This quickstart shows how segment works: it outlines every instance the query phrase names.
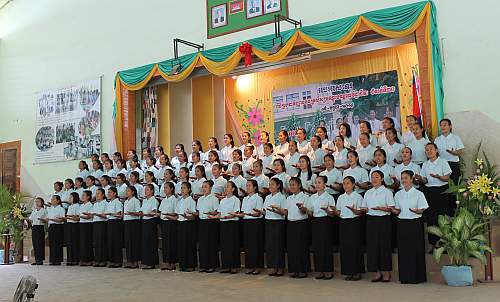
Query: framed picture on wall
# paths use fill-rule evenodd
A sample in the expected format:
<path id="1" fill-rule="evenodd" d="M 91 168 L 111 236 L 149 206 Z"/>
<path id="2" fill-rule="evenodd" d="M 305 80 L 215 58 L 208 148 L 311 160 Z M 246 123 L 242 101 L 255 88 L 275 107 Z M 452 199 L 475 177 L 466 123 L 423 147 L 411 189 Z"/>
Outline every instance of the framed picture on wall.
<path id="1" fill-rule="evenodd" d="M 264 4 L 263 8 L 264 14 L 274 13 L 277 12 L 281 11 L 281 0 L 264 0 Z"/>
<path id="2" fill-rule="evenodd" d="M 262 0 L 246 0 L 246 15 L 247 19 L 249 19 L 263 15 L 263 5 Z"/>
<path id="3" fill-rule="evenodd" d="M 218 5 L 211 8 L 211 21 L 212 28 L 216 28 L 224 26 L 226 26 L 228 22 L 227 21 L 227 5 L 226 3 L 224 4 Z"/>
<path id="4" fill-rule="evenodd" d="M 229 14 L 234 14 L 245 11 L 244 10 L 244 0 L 236 0 L 238 1 L 233 1 L 229 3 Z"/>

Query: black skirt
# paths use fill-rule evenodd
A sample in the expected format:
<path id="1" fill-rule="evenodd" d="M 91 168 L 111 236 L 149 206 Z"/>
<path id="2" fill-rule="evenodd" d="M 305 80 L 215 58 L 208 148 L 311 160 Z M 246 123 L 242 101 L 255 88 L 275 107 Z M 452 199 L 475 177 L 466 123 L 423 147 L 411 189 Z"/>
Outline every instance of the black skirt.
<path id="1" fill-rule="evenodd" d="M 43 262 L 45 259 L 45 227 L 42 225 L 34 225 L 32 228 L 32 243 L 34 251 L 35 257 L 35 262 Z"/>
<path id="2" fill-rule="evenodd" d="M 201 219 L 199 222 L 198 236 L 199 246 L 199 253 L 200 269 L 214 269 L 219 267 L 218 243 L 219 241 L 219 221 L 212 219 Z"/>
<path id="3" fill-rule="evenodd" d="M 401 283 L 408 284 L 414 284 L 426 282 L 426 272 L 424 228 L 423 221 L 420 217 L 417 219 L 399 219 L 397 231 L 398 235 L 398 263 L 399 279 Z"/>
<path id="4" fill-rule="evenodd" d="M 178 221 L 177 229 L 178 233 L 177 241 L 178 243 L 178 249 L 179 267 L 181 270 L 186 269 L 192 269 L 197 267 L 197 248 L 196 229 L 196 225 L 194 220 L 188 220 L 184 221 Z"/>
<path id="5" fill-rule="evenodd" d="M 124 221 L 124 242 L 126 257 L 127 262 L 137 262 L 141 260 L 141 219 L 136 219 L 134 220 L 128 220 Z"/>
<path id="6" fill-rule="evenodd" d="M 97 222 L 93 222 L 93 232 L 94 254 L 94 261 L 99 263 L 103 262 L 107 262 L 108 258 L 108 252 L 107 239 L 108 241 L 107 232 L 107 221 L 101 221 Z"/>
<path id="7" fill-rule="evenodd" d="M 312 218 L 312 246 L 314 258 L 314 268 L 316 272 L 333 272 L 333 249 L 332 218 L 327 216 L 325 217 L 316 217 Z"/>
<path id="8" fill-rule="evenodd" d="M 223 269 L 231 269 L 240 268 L 241 265 L 240 260 L 240 252 L 239 225 L 239 221 L 220 221 L 220 243 L 221 261 L 221 265 Z"/>
<path id="9" fill-rule="evenodd" d="M 158 250 L 157 219 L 154 218 L 150 219 L 144 219 L 142 220 L 141 249 L 141 264 L 148 266 L 154 266 L 159 263 Z"/>
<path id="10" fill-rule="evenodd" d="M 284 220 L 265 220 L 265 246 L 266 262 L 267 268 L 274 269 L 283 269 L 285 266 L 285 238 L 286 234 L 285 229 L 285 225 L 286 225 Z"/>
<path id="11" fill-rule="evenodd" d="M 373 216 L 367 215 L 366 232 L 367 265 L 367 270 L 370 272 L 385 271 L 392 271 L 392 249 L 391 247 L 392 227 L 391 215 L 377 216 Z"/>
<path id="12" fill-rule="evenodd" d="M 110 219 L 107 226 L 108 228 L 107 232 L 108 238 L 107 242 L 108 244 L 108 258 L 111 263 L 122 264 L 123 262 L 123 246 L 124 244 L 123 239 L 124 235 L 123 230 L 123 221 L 115 219 Z"/>
<path id="13" fill-rule="evenodd" d="M 341 272 L 344 275 L 353 275 L 360 274 L 365 272 L 365 266 L 362 234 L 364 233 L 362 221 L 361 217 L 357 217 L 353 218 L 349 218 L 341 219 L 339 225 Z"/>
<path id="14" fill-rule="evenodd" d="M 299 220 L 297 221 L 288 221 L 287 226 L 287 246 L 288 268 L 288 273 L 306 273 L 310 271 L 309 246 L 309 224 L 307 220 Z"/>
<path id="15" fill-rule="evenodd" d="M 244 240 L 245 262 L 245 268 L 249 269 L 260 268 L 264 267 L 264 223 L 262 219 L 243 219 L 244 223 L 243 227 L 244 231 Z"/>
<path id="16" fill-rule="evenodd" d="M 461 175 L 460 167 L 459 162 L 452 162 L 448 161 L 448 163 L 452 171 L 450 177 L 456 185 L 457 183 L 458 185 L 458 181 Z"/>
<path id="17" fill-rule="evenodd" d="M 177 233 L 177 221 L 173 220 L 161 220 L 161 225 L 162 247 L 162 258 L 164 263 L 177 263 L 178 261 Z"/>
<path id="18" fill-rule="evenodd" d="M 81 262 L 92 262 L 94 258 L 93 247 L 93 223 L 79 223 L 80 235 L 79 233 L 80 245 L 79 254 Z"/>
<path id="19" fill-rule="evenodd" d="M 423 187 L 422 190 L 425 196 L 429 206 L 429 208 L 425 210 L 424 215 L 426 221 L 428 226 L 434 226 L 438 224 L 438 219 L 439 215 L 443 215 L 454 216 L 454 209 L 451 203 L 455 204 L 450 197 L 450 194 L 444 193 L 448 188 L 448 185 L 444 185 L 439 187 Z M 428 240 L 431 245 L 435 245 L 439 241 L 439 237 L 432 234 L 428 234 Z"/>
<path id="20" fill-rule="evenodd" d="M 80 261 L 79 254 L 80 245 L 79 241 L 80 233 L 79 223 L 69 223 L 69 222 L 65 224 L 65 231 L 64 231 L 66 246 L 67 253 L 67 257 L 66 261 L 69 263 L 77 263 Z"/>
<path id="21" fill-rule="evenodd" d="M 63 260 L 63 252 L 64 230 L 64 224 L 49 224 L 49 263 L 61 263 Z"/>

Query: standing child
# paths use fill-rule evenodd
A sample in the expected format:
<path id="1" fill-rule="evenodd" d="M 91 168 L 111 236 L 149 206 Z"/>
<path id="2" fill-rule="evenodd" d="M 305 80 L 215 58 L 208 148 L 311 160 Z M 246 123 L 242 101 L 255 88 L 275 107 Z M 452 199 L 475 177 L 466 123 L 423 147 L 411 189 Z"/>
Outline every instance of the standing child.
<path id="1" fill-rule="evenodd" d="M 141 239 L 141 222 L 140 218 L 141 204 L 138 198 L 136 188 L 133 186 L 128 186 L 126 192 L 127 197 L 124 203 L 124 218 L 123 216 L 124 224 L 124 243 L 126 254 L 126 259 L 125 268 L 138 268 L 138 263 L 141 258 L 141 247 L 140 243 Z"/>
<path id="2" fill-rule="evenodd" d="M 108 258 L 110 263 L 108 267 L 115 268 L 122 267 L 123 263 L 123 220 L 122 222 L 123 214 L 123 205 L 118 198 L 118 193 L 116 187 L 111 187 L 108 191 L 108 199 L 109 201 L 107 205 L 106 212 L 108 214 L 107 219 L 108 219 L 107 223 L 108 233 L 107 231 L 108 238 L 107 242 L 108 244 Z"/>
<path id="3" fill-rule="evenodd" d="M 298 162 L 301 155 L 298 151 L 297 144 L 295 141 L 292 141 L 288 143 L 288 154 L 284 157 L 286 170 L 288 175 L 292 177 L 296 176 L 299 172 L 298 166 Z M 268 169 L 268 172 L 275 172 L 270 169 Z M 270 173 L 273 174 L 275 173 Z"/>
<path id="4" fill-rule="evenodd" d="M 378 170 L 371 173 L 371 181 L 373 188 L 367 191 L 364 197 L 361 207 L 367 214 L 366 231 L 367 267 L 369 272 L 374 272 L 374 277 L 371 282 L 390 282 L 392 267 L 392 257 L 391 238 L 392 230 L 391 225 L 392 223 L 390 214 L 395 204 L 392 192 L 385 187 L 383 182 L 384 176 L 383 172 Z"/>
<path id="5" fill-rule="evenodd" d="M 68 199 L 69 205 L 66 216 L 65 232 L 65 240 L 67 248 L 67 260 L 66 265 L 71 266 L 78 265 L 80 261 L 79 254 L 80 243 L 79 240 L 80 230 L 79 226 L 80 214 L 80 199 L 78 193 L 72 192 Z"/>
<path id="6" fill-rule="evenodd" d="M 259 269 L 264 267 L 264 227 L 262 219 L 263 209 L 263 201 L 258 192 L 258 183 L 254 180 L 248 180 L 246 184 L 246 189 L 247 195 L 243 200 L 239 217 L 243 218 L 243 233 L 245 256 L 245 266 L 248 270 L 246 274 L 250 274 L 255 275 L 259 274 Z"/>
<path id="7" fill-rule="evenodd" d="M 360 209 L 363 199 L 361 195 L 354 191 L 355 179 L 351 176 L 346 176 L 343 180 L 343 188 L 345 192 L 338 198 L 335 209 L 335 214 L 340 217 L 339 230 L 340 253 L 341 263 L 341 274 L 346 275 L 345 281 L 357 281 L 361 280 L 361 276 L 365 271 L 363 244 L 362 237 L 364 233 L 362 229 L 363 225 L 362 221 L 360 217 L 363 213 Z"/>
<path id="8" fill-rule="evenodd" d="M 93 232 L 94 252 L 94 267 L 105 267 L 107 263 L 108 257 L 108 249 L 107 242 L 108 238 L 107 233 L 107 223 L 108 217 L 106 214 L 107 206 L 108 202 L 107 202 L 104 189 L 100 188 L 96 190 L 96 201 L 93 206 Z"/>
<path id="9" fill-rule="evenodd" d="M 218 245 L 218 239 L 219 235 L 218 230 L 219 225 L 217 220 L 209 217 L 217 215 L 217 210 L 219 206 L 219 201 L 216 196 L 211 193 L 213 184 L 213 181 L 209 180 L 203 183 L 202 187 L 203 195 L 198 199 L 197 206 L 197 216 L 200 218 L 198 231 L 199 247 L 200 273 L 201 272 L 213 273 L 219 266 Z"/>
<path id="10" fill-rule="evenodd" d="M 92 192 L 88 190 L 84 190 L 82 194 L 82 203 L 79 209 L 79 213 L 80 217 L 79 226 L 80 231 L 79 235 L 80 243 L 79 251 L 80 261 L 80 266 L 91 266 L 94 258 L 93 247 L 93 218 L 92 211 L 93 213 L 92 196 Z"/>
<path id="11" fill-rule="evenodd" d="M 49 226 L 49 265 L 60 265 L 63 260 L 63 251 L 64 231 L 64 227 L 65 211 L 61 204 L 61 200 L 59 195 L 53 195 L 51 201 L 51 205 L 47 211 L 47 218 L 43 221 L 48 222 Z"/>
<path id="12" fill-rule="evenodd" d="M 177 200 L 176 196 L 174 195 L 175 185 L 171 182 L 164 182 L 164 193 L 165 197 L 161 202 L 159 209 L 161 221 L 162 249 L 162 256 L 164 265 L 161 269 L 164 270 L 175 270 L 178 259 L 177 232 L 177 223 L 175 211 Z"/>
<path id="13" fill-rule="evenodd" d="M 154 269 L 158 262 L 158 247 L 157 224 L 156 215 L 157 217 L 158 202 L 154 194 L 154 186 L 150 184 L 145 186 L 145 199 L 143 200 L 140 212 L 140 216 L 142 216 L 142 226 L 141 245 L 142 269 Z"/>
<path id="14" fill-rule="evenodd" d="M 278 178 L 274 178 L 269 181 L 269 189 L 270 193 L 266 198 L 263 206 L 265 213 L 265 240 L 266 262 L 269 272 L 267 273 L 271 276 L 282 276 L 284 272 L 285 260 L 285 217 L 284 215 L 280 213 L 280 209 L 286 208 L 286 197 L 282 194 L 283 184 Z"/>
<path id="15" fill-rule="evenodd" d="M 35 257 L 35 262 L 32 263 L 32 265 L 43 265 L 43 261 L 45 260 L 45 225 L 44 221 L 47 217 L 47 211 L 45 208 L 45 201 L 40 197 L 35 198 L 35 206 L 32 211 L 29 217 L 32 227 L 32 243 L 34 251 Z"/>
<path id="16" fill-rule="evenodd" d="M 313 218 L 311 227 L 312 233 L 312 243 L 314 259 L 315 272 L 319 274 L 315 278 L 329 280 L 333 278 L 333 236 L 332 219 L 329 215 L 331 207 L 335 205 L 335 201 L 333 197 L 326 192 L 327 176 L 320 176 L 315 179 L 315 188 L 317 192 L 309 198 L 309 202 L 306 206 L 310 214 Z"/>
<path id="17" fill-rule="evenodd" d="M 177 234 L 179 266 L 179 270 L 182 271 L 192 272 L 197 266 L 196 227 L 195 221 L 196 203 L 191 196 L 191 184 L 188 182 L 183 182 L 181 186 L 181 195 L 177 201 L 175 209 L 176 218 L 178 222 Z"/>

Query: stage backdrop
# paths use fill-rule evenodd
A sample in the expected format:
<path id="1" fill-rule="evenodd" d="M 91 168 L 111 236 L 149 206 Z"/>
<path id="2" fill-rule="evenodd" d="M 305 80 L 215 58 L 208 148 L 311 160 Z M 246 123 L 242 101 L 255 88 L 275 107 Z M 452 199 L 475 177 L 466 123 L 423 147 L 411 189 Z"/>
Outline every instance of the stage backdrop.
<path id="1" fill-rule="evenodd" d="M 36 94 L 37 109 L 36 114 L 35 157 L 35 163 L 40 163 L 80 159 L 88 157 L 93 153 L 100 154 L 101 146 L 100 117 L 101 78 L 83 82 L 67 88 L 47 90 Z"/>
<path id="2" fill-rule="evenodd" d="M 395 47 L 319 61 L 309 62 L 299 65 L 268 71 L 245 75 L 234 78 L 227 78 L 225 85 L 226 117 L 226 129 L 238 138 L 241 131 L 249 131 L 257 139 L 261 130 L 269 131 L 274 141 L 274 128 L 273 91 L 279 91 L 295 87 L 299 87 L 317 83 L 324 83 L 347 78 L 366 76 L 394 71 L 397 71 L 397 90 L 399 97 L 399 114 L 397 108 L 394 112 L 394 116 L 401 116 L 402 128 L 406 129 L 405 116 L 412 113 L 412 68 L 418 65 L 418 58 L 415 44 L 412 43 Z M 384 107 L 380 103 L 377 109 L 377 118 L 382 119 Z"/>
<path id="3" fill-rule="evenodd" d="M 373 133 L 381 130 L 381 119 L 386 116 L 392 117 L 396 122 L 396 128 L 400 129 L 400 122 L 399 98 L 397 70 L 385 72 L 365 75 L 289 88 L 273 91 L 274 135 L 276 143 L 278 143 L 277 137 L 279 130 L 288 130 L 290 136 L 295 136 L 296 129 L 300 127 L 304 128 L 308 134 L 308 138 L 315 134 L 317 126 L 325 126 L 331 139 L 338 134 L 338 127 L 343 123 L 348 123 L 351 128 L 353 138 L 357 140 L 359 133 L 359 120 L 370 120 Z"/>

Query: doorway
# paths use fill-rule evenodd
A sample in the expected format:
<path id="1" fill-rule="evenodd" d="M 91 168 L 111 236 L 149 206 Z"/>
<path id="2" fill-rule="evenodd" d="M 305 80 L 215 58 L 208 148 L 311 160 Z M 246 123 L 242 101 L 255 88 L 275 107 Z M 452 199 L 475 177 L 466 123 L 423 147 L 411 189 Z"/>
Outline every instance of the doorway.
<path id="1" fill-rule="evenodd" d="M 0 143 L 0 183 L 4 185 L 8 188 L 13 192 L 19 192 L 20 188 L 20 177 L 21 155 L 21 141 L 13 141 L 15 142 Z"/>

